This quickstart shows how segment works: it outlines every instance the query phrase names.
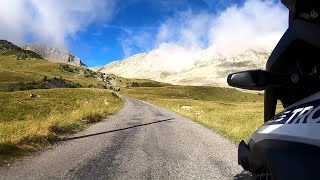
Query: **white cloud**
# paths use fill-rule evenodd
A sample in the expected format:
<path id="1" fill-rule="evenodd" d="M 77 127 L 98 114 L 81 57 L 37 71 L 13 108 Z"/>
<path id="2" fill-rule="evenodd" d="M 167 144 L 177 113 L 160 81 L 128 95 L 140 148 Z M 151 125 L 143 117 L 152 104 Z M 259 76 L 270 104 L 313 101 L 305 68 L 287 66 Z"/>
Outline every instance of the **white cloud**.
<path id="1" fill-rule="evenodd" d="M 143 44 L 129 37 L 126 40 L 130 39 L 132 44 L 143 47 L 144 45 L 157 49 L 149 53 L 148 58 L 156 69 L 165 71 L 169 70 L 175 72 L 194 67 L 194 62 L 199 61 L 199 55 L 206 49 L 206 53 L 212 55 L 215 53 L 228 56 L 248 49 L 261 50 L 272 50 L 280 39 L 287 27 L 288 15 L 287 9 L 280 3 L 275 3 L 274 1 L 248 0 L 241 6 L 233 6 L 229 7 L 217 14 L 213 14 L 205 11 L 198 13 L 189 10 L 177 13 L 177 15 L 168 19 L 160 25 L 154 39 Z"/>
<path id="2" fill-rule="evenodd" d="M 250 48 L 257 49 L 261 48 L 270 50 L 274 47 L 287 27 L 288 13 L 284 6 L 280 3 L 276 3 L 272 1 L 252 0 L 247 0 L 242 7 L 232 6 L 221 12 L 217 15 L 206 12 L 194 13 L 189 10 L 185 12 L 180 12 L 176 16 L 165 21 L 159 28 L 157 36 L 156 46 L 160 47 L 161 43 L 170 43 L 193 49 L 202 48 L 207 48 L 210 46 L 215 46 L 219 48 L 227 46 L 233 49 L 235 48 L 246 49 Z"/>
<path id="3" fill-rule="evenodd" d="M 196 57 L 197 57 L 198 53 L 197 51 L 186 48 L 175 44 L 168 44 L 162 43 L 159 48 L 152 51 L 147 55 L 147 61 L 151 62 L 152 66 L 152 70 L 156 71 L 177 72 L 185 70 L 194 66 L 193 62 Z"/>
<path id="4" fill-rule="evenodd" d="M 208 28 L 212 22 L 210 14 L 204 13 L 195 14 L 191 12 L 193 11 L 187 10 L 189 11 L 179 13 L 176 17 L 171 18 L 164 22 L 159 28 L 157 36 L 156 46 L 160 46 L 163 43 L 172 43 L 183 46 L 188 48 L 195 49 L 203 48 L 207 46 L 207 40 Z"/>
<path id="5" fill-rule="evenodd" d="M 71 38 L 75 36 L 77 32 L 86 30 L 87 26 L 93 23 L 106 21 L 112 17 L 114 6 L 114 2 L 110 0 L 105 1 L 95 0 L 15 0 L 11 0 L 9 1 L 0 1 L 0 10 L 1 14 L 0 19 L 0 38 L 9 40 L 19 44 L 24 43 L 26 38 L 32 36 L 34 40 L 58 46 L 66 46 L 67 42 L 66 43 L 67 38 Z"/>
<path id="6" fill-rule="evenodd" d="M 258 1 L 250 0 L 245 3 L 243 7 L 235 7 L 237 6 L 230 7 L 220 14 L 215 20 L 210 30 L 209 38 L 210 40 L 210 44 L 214 46 L 219 50 L 227 54 L 231 52 L 235 53 L 238 51 L 242 51 L 247 49 L 264 50 L 272 50 L 287 28 L 288 13 L 281 3 L 275 3 L 271 1 Z"/>
<path id="7" fill-rule="evenodd" d="M 22 14 L 24 11 L 24 3 L 21 2 L 23 1 L 17 0 L 11 0 L 9 1 L 0 1 L 0 10 L 1 14 L 0 17 L 0 25 L 1 23 L 0 30 L 0 38 L 3 39 L 8 39 L 14 42 L 21 42 L 23 38 L 24 31 L 26 24 L 27 20 L 30 20 L 27 13 L 27 15 Z"/>

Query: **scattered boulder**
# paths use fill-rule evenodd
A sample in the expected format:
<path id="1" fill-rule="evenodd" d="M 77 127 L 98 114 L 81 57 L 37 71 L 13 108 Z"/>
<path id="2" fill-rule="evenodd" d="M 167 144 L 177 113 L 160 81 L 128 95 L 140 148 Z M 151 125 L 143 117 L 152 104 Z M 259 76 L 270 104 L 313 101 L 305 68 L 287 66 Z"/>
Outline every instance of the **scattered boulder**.
<path id="1" fill-rule="evenodd" d="M 106 98 L 104 101 L 104 104 L 107 106 L 111 105 L 110 104 L 107 100 Z"/>
<path id="2" fill-rule="evenodd" d="M 182 106 L 181 109 L 188 111 L 194 109 L 192 106 Z"/>
<path id="3" fill-rule="evenodd" d="M 39 95 L 33 94 L 29 94 L 29 97 L 32 98 L 37 98 L 41 96 Z"/>
<path id="4" fill-rule="evenodd" d="M 140 86 L 137 82 L 133 82 L 131 86 L 134 87 L 139 87 Z"/>

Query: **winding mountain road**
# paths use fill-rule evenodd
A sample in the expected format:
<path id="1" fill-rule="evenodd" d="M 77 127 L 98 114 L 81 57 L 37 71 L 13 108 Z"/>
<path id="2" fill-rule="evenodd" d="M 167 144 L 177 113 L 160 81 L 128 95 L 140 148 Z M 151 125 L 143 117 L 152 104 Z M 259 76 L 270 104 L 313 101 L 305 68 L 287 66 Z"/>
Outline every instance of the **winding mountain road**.
<path id="1" fill-rule="evenodd" d="M 237 149 L 236 145 L 218 135 L 213 131 L 175 113 L 140 100 L 130 99 L 126 99 L 126 105 L 118 114 L 92 126 L 84 131 L 73 136 L 43 151 L 27 157 L 11 165 L 0 168 L 0 179 L 215 179 L 219 180 L 224 179 L 239 179 L 242 169 L 237 163 Z"/>

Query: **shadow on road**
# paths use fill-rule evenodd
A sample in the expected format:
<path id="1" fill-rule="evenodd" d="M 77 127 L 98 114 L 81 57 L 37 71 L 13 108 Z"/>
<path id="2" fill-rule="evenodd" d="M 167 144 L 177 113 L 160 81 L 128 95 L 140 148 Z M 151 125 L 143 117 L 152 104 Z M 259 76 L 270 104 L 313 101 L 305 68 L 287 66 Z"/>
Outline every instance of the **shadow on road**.
<path id="1" fill-rule="evenodd" d="M 62 138 L 57 141 L 66 141 L 78 139 L 94 136 L 110 133 L 120 131 L 127 130 L 133 128 L 144 126 L 145 126 L 158 123 L 169 121 L 174 119 L 176 118 L 168 118 L 170 119 L 161 120 L 153 122 L 142 124 L 132 126 L 124 128 L 118 129 L 107 131 L 91 134 L 80 136 L 66 138 Z"/>

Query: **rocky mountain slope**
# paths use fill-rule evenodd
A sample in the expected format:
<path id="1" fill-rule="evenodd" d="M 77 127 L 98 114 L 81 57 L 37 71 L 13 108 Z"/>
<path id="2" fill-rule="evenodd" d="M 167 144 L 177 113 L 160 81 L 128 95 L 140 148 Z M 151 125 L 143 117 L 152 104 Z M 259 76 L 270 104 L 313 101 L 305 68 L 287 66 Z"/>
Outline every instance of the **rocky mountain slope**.
<path id="1" fill-rule="evenodd" d="M 18 60 L 29 59 L 33 58 L 38 59 L 43 59 L 40 55 L 32 51 L 26 50 L 23 49 L 17 46 L 6 40 L 0 40 L 0 54 L 14 54 L 16 55 Z"/>
<path id="2" fill-rule="evenodd" d="M 46 60 L 54 62 L 60 62 L 69 64 L 81 67 L 86 67 L 86 65 L 77 57 L 71 53 L 69 51 L 57 48 L 53 48 L 45 45 L 30 44 L 22 47 L 23 49 L 28 50 L 35 52 L 39 54 Z"/>
<path id="3" fill-rule="evenodd" d="M 216 86 L 227 86 L 226 78 L 229 73 L 250 69 L 265 69 L 265 64 L 271 52 L 250 50 L 249 50 L 231 55 L 224 55 L 216 53 L 211 49 L 207 49 L 194 55 L 191 60 L 187 59 L 193 63 L 188 68 L 177 71 L 173 71 L 171 66 L 164 66 L 160 68 L 158 64 L 162 62 L 157 59 L 158 55 L 158 50 L 154 50 L 148 53 L 144 53 L 135 55 L 123 60 L 111 63 L 99 69 L 99 71 L 106 73 L 112 73 L 127 78 L 134 78 L 149 79 L 162 82 L 178 85 Z M 172 58 L 170 61 L 179 61 L 179 59 Z M 170 57 L 170 54 L 166 56 Z"/>

